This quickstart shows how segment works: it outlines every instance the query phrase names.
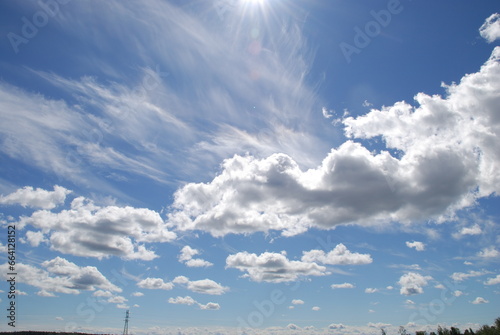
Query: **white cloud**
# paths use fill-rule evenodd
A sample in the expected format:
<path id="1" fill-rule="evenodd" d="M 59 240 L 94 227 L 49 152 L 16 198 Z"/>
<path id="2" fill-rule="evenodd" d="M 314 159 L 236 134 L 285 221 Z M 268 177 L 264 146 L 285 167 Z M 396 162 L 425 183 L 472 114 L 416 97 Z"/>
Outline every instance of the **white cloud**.
<path id="1" fill-rule="evenodd" d="M 134 292 L 130 295 L 137 297 L 145 296 L 144 295 L 144 293 L 140 292 Z"/>
<path id="2" fill-rule="evenodd" d="M 391 326 L 391 324 L 385 323 L 380 322 L 376 323 L 369 322 L 367 325 L 369 326 L 367 327 L 374 328 L 386 328 Z"/>
<path id="3" fill-rule="evenodd" d="M 198 255 L 199 251 L 196 249 L 194 249 L 189 246 L 184 246 L 181 251 L 180 256 L 179 254 L 178 258 L 180 262 L 184 262 L 188 267 L 208 267 L 213 265 L 213 263 L 206 261 L 202 259 L 197 259 L 193 258 L 193 256 Z"/>
<path id="4" fill-rule="evenodd" d="M 300 327 L 294 324 L 288 324 L 286 327 L 287 329 L 296 330 L 300 329 Z"/>
<path id="5" fill-rule="evenodd" d="M 315 263 L 288 260 L 282 253 L 274 253 L 266 252 L 260 255 L 246 252 L 240 252 L 233 255 L 229 255 L 226 260 L 226 268 L 234 268 L 247 273 L 244 277 L 248 277 L 254 281 L 259 282 L 263 281 L 276 283 L 294 281 L 304 276 L 322 276 L 327 274 L 326 268 Z"/>
<path id="6" fill-rule="evenodd" d="M 314 311 L 319 311 L 321 308 L 317 306 L 313 306 L 311 309 Z"/>
<path id="7" fill-rule="evenodd" d="M 455 290 L 453 293 L 453 294 L 455 297 L 459 297 L 465 294 L 463 293 L 465 292 L 463 292 L 459 290 Z"/>
<path id="8" fill-rule="evenodd" d="M 494 172 L 500 169 L 500 142 L 495 140 L 500 134 L 500 125 L 497 116 L 497 107 L 500 103 L 500 66 L 497 60 L 500 55 L 500 47 L 496 47 L 480 71 L 464 76 L 460 82 L 446 87 L 446 97 L 420 93 L 415 96 L 418 108 L 401 101 L 380 110 L 373 109 L 363 116 L 344 118 L 346 136 L 355 139 L 369 139 L 381 136 L 387 147 L 402 152 L 401 156 L 395 157 L 385 151 L 373 153 L 359 143 L 349 140 L 331 151 L 318 167 L 304 171 L 294 159 L 284 154 L 275 154 L 262 159 L 251 156 L 235 156 L 224 161 L 221 173 L 208 183 L 188 183 L 177 191 L 168 221 L 181 230 L 202 230 L 220 237 L 232 232 L 239 234 L 276 230 L 287 236 L 299 234 L 310 228 L 330 229 L 340 224 L 372 224 L 397 221 L 405 223 L 431 218 L 440 221 L 451 219 L 456 210 L 475 205 L 475 199 L 500 192 L 500 175 Z M 361 180 L 364 186 L 358 187 Z"/>
<path id="9" fill-rule="evenodd" d="M 44 233 L 40 231 L 36 232 L 31 231 L 27 231 L 26 234 L 26 239 L 30 244 L 33 247 L 38 247 L 42 242 L 47 243 L 49 242 L 47 238 L 45 237 Z"/>
<path id="10" fill-rule="evenodd" d="M 137 286 L 141 288 L 148 289 L 154 289 L 169 290 L 173 289 L 174 285 L 173 283 L 169 282 L 164 282 L 163 279 L 159 278 L 146 278 L 137 283 Z"/>
<path id="11" fill-rule="evenodd" d="M 300 305 L 304 304 L 304 301 L 300 299 L 293 299 L 292 302 L 293 305 Z"/>
<path id="12" fill-rule="evenodd" d="M 369 264 L 373 261 L 370 255 L 368 254 L 353 253 L 348 250 L 346 246 L 342 244 L 338 244 L 333 250 L 325 254 L 324 250 L 314 250 L 303 252 L 303 255 L 301 259 L 304 262 L 315 262 L 332 265 L 354 265 Z"/>
<path id="13" fill-rule="evenodd" d="M 189 278 L 188 278 L 185 276 L 177 276 L 177 278 L 176 276 L 172 282 L 176 284 L 185 284 L 189 283 Z"/>
<path id="14" fill-rule="evenodd" d="M 54 293 L 50 292 L 47 291 L 42 289 L 43 290 L 41 290 L 36 293 L 38 296 L 45 297 L 57 297 Z"/>
<path id="15" fill-rule="evenodd" d="M 45 296 L 55 296 L 54 293 L 73 294 L 78 294 L 82 291 L 95 291 L 98 289 L 115 292 L 121 292 L 121 289 L 112 283 L 102 275 L 96 267 L 90 266 L 81 267 L 60 257 L 53 258 L 55 259 L 45 261 L 41 264 L 44 269 L 21 263 L 16 263 L 16 269 L 18 274 L 17 281 L 40 289 L 38 295 Z M 2 277 L 7 278 L 8 263 L 4 263 L 0 268 L 3 274 Z"/>
<path id="16" fill-rule="evenodd" d="M 412 242 L 407 241 L 406 244 L 407 247 L 411 248 L 415 248 L 415 250 L 420 251 L 424 251 L 425 249 L 425 244 L 421 242 L 416 241 Z"/>
<path id="17" fill-rule="evenodd" d="M 338 329 L 342 329 L 347 328 L 342 324 L 335 324 L 333 323 L 329 325 L 328 328 L 329 329 L 334 329 L 334 330 Z"/>
<path id="18" fill-rule="evenodd" d="M 175 298 L 169 298 L 168 301 L 169 303 L 174 304 L 178 304 L 191 305 L 196 304 L 196 301 L 192 298 L 190 296 L 182 297 L 179 296 Z"/>
<path id="19" fill-rule="evenodd" d="M 55 320 L 59 321 L 63 321 L 65 319 L 62 317 L 55 317 Z"/>
<path id="20" fill-rule="evenodd" d="M 98 297 L 108 297 L 108 298 L 113 296 L 113 293 L 109 291 L 98 290 L 92 293 L 94 294 L 91 295 Z"/>
<path id="21" fill-rule="evenodd" d="M 342 284 L 332 284 L 331 287 L 333 289 L 343 289 L 354 288 L 355 286 L 353 284 L 349 283 L 344 283 Z"/>
<path id="22" fill-rule="evenodd" d="M 330 111 L 325 107 L 322 108 L 322 113 L 323 117 L 328 119 L 329 118 L 333 117 L 334 113 L 334 111 Z"/>
<path id="23" fill-rule="evenodd" d="M 410 296 L 408 295 L 423 294 L 423 287 L 427 285 L 428 281 L 433 278 L 429 276 L 423 276 L 417 273 L 412 272 L 408 272 L 399 279 L 398 283 L 401 287 L 400 294 Z"/>
<path id="24" fill-rule="evenodd" d="M 113 296 L 108 299 L 107 302 L 112 303 L 119 304 L 123 304 L 127 301 L 129 300 L 122 296 Z"/>
<path id="25" fill-rule="evenodd" d="M 481 297 L 478 297 L 470 303 L 475 304 L 482 304 L 489 303 L 489 301 Z"/>
<path id="26" fill-rule="evenodd" d="M 208 279 L 197 280 L 193 281 L 189 280 L 189 278 L 185 276 L 178 276 L 171 282 L 175 284 L 183 285 L 189 290 L 196 293 L 215 295 L 220 295 L 226 293 L 230 289 L 212 280 Z"/>
<path id="27" fill-rule="evenodd" d="M 494 13 L 486 19 L 482 26 L 480 27 L 479 31 L 481 36 L 489 42 L 487 43 L 491 43 L 500 38 L 500 14 L 496 13 Z"/>
<path id="28" fill-rule="evenodd" d="M 453 234 L 453 237 L 458 238 L 469 235 L 479 235 L 483 233 L 482 229 L 481 228 L 478 224 L 476 224 L 471 227 L 464 227 L 458 232 Z"/>
<path id="29" fill-rule="evenodd" d="M 220 309 L 220 305 L 217 303 L 210 302 L 204 305 L 202 304 L 199 304 L 200 309 L 205 310 L 218 310 Z"/>
<path id="30" fill-rule="evenodd" d="M 450 276 L 453 280 L 457 282 L 461 282 L 467 279 L 474 277 L 482 276 L 487 274 L 489 272 L 482 270 L 484 271 L 474 271 L 472 270 L 467 273 L 456 272 L 454 273 Z"/>
<path id="31" fill-rule="evenodd" d="M 500 284 L 500 274 L 495 277 L 487 279 L 485 283 L 483 284 L 488 285 L 493 285 Z"/>
<path id="32" fill-rule="evenodd" d="M 0 204 L 7 204 L 9 205 L 18 204 L 24 207 L 29 207 L 47 209 L 52 209 L 64 203 L 66 196 L 73 192 L 61 186 L 55 185 L 53 191 L 47 191 L 40 188 L 34 189 L 33 187 L 29 186 L 19 189 L 12 193 L 5 196 L 0 196 Z"/>
<path id="33" fill-rule="evenodd" d="M 229 290 L 229 288 L 225 287 L 220 284 L 215 282 L 215 281 L 208 279 L 202 279 L 204 280 L 189 281 L 187 284 L 187 288 L 192 291 L 198 293 L 214 295 L 219 295 L 223 294 Z"/>
<path id="34" fill-rule="evenodd" d="M 478 257 L 482 258 L 491 259 L 496 259 L 500 258 L 500 252 L 493 247 L 493 246 L 491 247 L 485 248 L 481 251 L 478 253 Z"/>
<path id="35" fill-rule="evenodd" d="M 103 85 L 98 80 L 87 76 L 75 81 L 48 74 L 44 75 L 45 79 L 68 95 L 78 97 L 78 106 L 32 94 L 13 92 L 6 98 L 0 95 L 1 109 L 8 111 L 8 118 L 2 122 L 0 133 L 14 133 L 13 140 L 20 141 L 22 146 L 11 145 L 9 153 L 29 162 L 31 152 L 38 152 L 36 163 L 48 170 L 70 177 L 69 168 L 63 165 L 69 146 L 83 163 L 71 168 L 81 173 L 87 168 L 103 167 L 144 175 L 166 181 L 170 176 L 168 172 L 194 175 L 198 172 L 208 175 L 210 170 L 205 167 L 235 152 L 287 152 L 310 163 L 312 153 L 319 153 L 325 145 L 313 137 L 316 130 L 302 114 L 319 110 L 316 91 L 309 87 L 305 74 L 309 70 L 310 56 L 299 24 L 292 22 L 285 24 L 274 22 L 266 31 L 269 41 L 261 40 L 260 55 L 248 56 L 248 45 L 242 31 L 234 31 L 243 17 L 236 15 L 228 22 L 229 30 L 213 24 L 217 17 L 201 18 L 191 11 L 167 2 L 153 1 L 141 6 L 119 1 L 110 1 L 96 6 L 97 15 L 90 15 L 83 3 L 66 8 L 64 18 L 54 18 L 69 35 L 83 43 L 96 44 L 90 36 L 100 36 L 104 43 L 112 43 L 118 53 L 136 52 L 132 57 L 137 64 L 159 67 L 159 71 L 149 68 L 144 69 L 144 78 L 137 79 L 137 73 L 128 77 L 117 62 L 104 63 L 98 60 L 83 60 L 83 64 L 110 75 L 112 79 L 121 78 L 124 84 L 112 83 L 110 78 L 102 78 Z M 180 75 L 193 79 L 189 89 L 181 89 L 161 74 L 168 68 L 171 76 Z M 250 117 L 240 113 L 242 104 L 256 106 Z M 202 128 L 186 125 L 188 120 L 195 124 L 208 119 L 212 120 Z M 102 31 L 118 31 L 124 34 L 115 34 L 107 40 Z M 230 123 L 236 131 L 230 135 L 224 129 Z M 103 13 L 115 12 L 115 20 L 110 21 Z M 202 156 L 206 163 L 203 168 L 194 162 Z M 305 131 L 294 132 L 295 125 L 300 125 Z M 164 31 L 160 38 L 152 38 L 157 31 Z M 146 60 L 140 56 L 147 53 L 155 56 Z M 105 180 L 95 173 L 93 182 Z M 265 144 L 258 140 L 263 137 L 269 138 Z M 107 126 L 99 128 L 98 121 L 104 122 Z M 137 36 L 134 42 L 124 36 Z M 220 85 L 209 85 L 214 78 Z M 38 131 L 31 135 L 31 127 Z M 84 27 L 88 33 L 82 34 Z M 89 22 L 95 23 L 89 28 Z"/>
<path id="36" fill-rule="evenodd" d="M 365 293 L 372 294 L 378 292 L 379 290 L 375 288 L 366 288 L 365 291 Z"/>
<path id="37" fill-rule="evenodd" d="M 168 302 L 172 304 L 182 304 L 191 306 L 192 305 L 197 305 L 200 309 L 205 310 L 216 310 L 220 309 L 220 305 L 217 303 L 210 302 L 204 305 L 198 302 L 191 297 L 190 296 L 182 297 L 179 296 L 175 298 L 170 298 L 169 297 Z"/>
<path id="38" fill-rule="evenodd" d="M 130 259 L 151 260 L 158 257 L 152 250 L 147 250 L 143 243 L 160 242 L 167 242 L 176 238 L 176 234 L 168 230 L 165 223 L 157 212 L 144 208 L 123 207 L 111 206 L 101 207 L 96 205 L 90 200 L 83 197 L 77 197 L 72 201 L 70 209 L 54 213 L 44 210 L 37 211 L 28 217 L 21 217 L 19 222 L 20 226 L 29 225 L 39 229 L 47 235 L 51 248 L 63 253 L 87 257 L 106 258 L 112 255 Z M 32 244 L 46 239 L 35 232 L 26 237 Z M 87 233 L 92 230 L 92 234 Z"/>

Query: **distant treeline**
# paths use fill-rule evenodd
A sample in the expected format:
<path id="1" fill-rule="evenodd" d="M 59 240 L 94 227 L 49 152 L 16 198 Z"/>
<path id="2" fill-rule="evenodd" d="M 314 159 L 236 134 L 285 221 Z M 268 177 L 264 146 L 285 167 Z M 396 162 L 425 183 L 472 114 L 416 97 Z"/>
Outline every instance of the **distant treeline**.
<path id="1" fill-rule="evenodd" d="M 474 331 L 470 328 L 465 330 L 461 332 L 460 328 L 452 327 L 450 329 L 439 326 L 438 325 L 438 329 L 429 333 L 425 331 L 417 331 L 415 335 L 500 335 L 500 317 L 495 320 L 494 326 L 484 325 L 478 330 Z M 402 335 L 409 335 L 409 334 L 404 327 L 400 327 L 398 334 Z M 385 329 L 382 329 L 382 335 L 386 335 Z"/>
<path id="2" fill-rule="evenodd" d="M 13 332 L 0 332 L 0 335 L 112 335 L 110 334 L 92 334 L 88 333 L 70 332 L 63 332 L 43 331 L 17 331 Z"/>

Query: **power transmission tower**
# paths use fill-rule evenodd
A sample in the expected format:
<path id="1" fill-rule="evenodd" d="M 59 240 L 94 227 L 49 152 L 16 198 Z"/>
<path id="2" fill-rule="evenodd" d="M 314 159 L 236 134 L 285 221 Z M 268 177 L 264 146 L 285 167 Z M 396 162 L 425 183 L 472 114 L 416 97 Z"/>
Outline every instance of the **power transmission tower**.
<path id="1" fill-rule="evenodd" d="M 123 333 L 123 335 L 128 335 L 128 330 L 129 314 L 129 310 L 126 311 L 125 323 Z"/>

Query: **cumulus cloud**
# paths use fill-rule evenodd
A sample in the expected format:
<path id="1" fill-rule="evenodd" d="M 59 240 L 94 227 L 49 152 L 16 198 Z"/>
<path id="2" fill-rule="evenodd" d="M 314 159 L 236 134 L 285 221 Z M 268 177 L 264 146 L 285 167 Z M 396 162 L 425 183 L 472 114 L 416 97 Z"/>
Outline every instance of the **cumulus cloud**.
<path id="1" fill-rule="evenodd" d="M 129 300 L 122 296 L 113 296 L 108 299 L 107 302 L 112 303 L 119 304 L 123 304 L 127 301 Z"/>
<path id="2" fill-rule="evenodd" d="M 480 27 L 479 31 L 481 36 L 489 42 L 487 43 L 491 43 L 500 38 L 500 14 L 496 13 L 494 13 L 486 19 L 482 26 Z"/>
<path id="3" fill-rule="evenodd" d="M 401 287 L 400 292 L 401 295 L 407 295 L 405 296 L 420 294 L 424 293 L 423 287 L 427 285 L 428 281 L 433 278 L 429 276 L 423 276 L 417 273 L 412 272 L 408 272 L 399 279 L 398 283 Z"/>
<path id="4" fill-rule="evenodd" d="M 135 297 L 139 297 L 144 296 L 144 293 L 140 292 L 133 292 L 131 295 Z"/>
<path id="5" fill-rule="evenodd" d="M 493 247 L 484 248 L 483 250 L 478 253 L 478 257 L 485 259 L 497 259 L 500 257 L 500 253 L 496 248 L 492 246 Z"/>
<path id="6" fill-rule="evenodd" d="M 372 294 L 378 292 L 379 290 L 375 288 L 366 288 L 365 291 L 365 293 Z"/>
<path id="7" fill-rule="evenodd" d="M 183 285 L 189 290 L 196 293 L 215 295 L 220 295 L 225 293 L 230 289 L 214 281 L 209 279 L 205 279 L 192 281 L 187 277 L 183 276 L 179 276 L 173 279 L 173 283 Z"/>
<path id="8" fill-rule="evenodd" d="M 345 329 L 346 327 L 342 324 L 335 324 L 333 323 L 329 325 L 328 328 L 329 329 L 335 330 L 340 329 Z"/>
<path id="9" fill-rule="evenodd" d="M 184 263 L 189 267 L 208 267 L 213 265 L 213 263 L 207 261 L 202 259 L 197 258 L 193 258 L 193 256 L 198 255 L 199 251 L 196 249 L 194 249 L 189 246 L 185 246 L 181 249 L 181 253 L 178 257 L 179 261 Z"/>
<path id="10" fill-rule="evenodd" d="M 20 263 L 16 264 L 16 269 L 18 274 L 17 281 L 41 289 L 37 294 L 43 296 L 55 296 L 54 293 L 73 294 L 78 294 L 82 291 L 95 291 L 99 289 L 114 292 L 121 292 L 121 289 L 109 281 L 96 267 L 90 266 L 81 267 L 61 257 L 45 261 L 41 264 L 42 269 L 31 265 Z M 4 263 L 0 268 L 3 274 L 2 277 L 6 280 L 8 271 L 8 263 Z"/>
<path id="11" fill-rule="evenodd" d="M 385 323 L 380 322 L 376 323 L 369 322 L 367 325 L 369 326 L 367 327 L 374 328 L 386 328 L 391 326 L 391 324 Z"/>
<path id="12" fill-rule="evenodd" d="M 292 302 L 293 305 L 300 305 L 304 304 L 304 301 L 300 299 L 293 299 Z"/>
<path id="13" fill-rule="evenodd" d="M 495 277 L 487 279 L 484 284 L 487 285 L 493 285 L 500 284 L 500 274 Z"/>
<path id="14" fill-rule="evenodd" d="M 248 277 L 252 280 L 258 282 L 264 281 L 277 283 L 294 281 L 304 276 L 322 276 L 328 274 L 325 267 L 315 263 L 298 261 L 291 261 L 282 253 L 272 253 L 268 252 L 258 255 L 246 252 L 240 252 L 233 255 L 229 255 L 226 259 L 226 268 L 235 268 L 246 273 L 243 277 Z"/>
<path id="15" fill-rule="evenodd" d="M 482 276 L 487 274 L 489 272 L 482 270 L 484 271 L 474 271 L 472 270 L 467 273 L 457 272 L 454 273 L 450 276 L 453 280 L 457 282 L 461 282 L 465 280 L 473 277 L 477 277 Z"/>
<path id="16" fill-rule="evenodd" d="M 478 297 L 471 302 L 473 304 L 482 304 L 489 303 L 489 301 L 481 297 Z"/>
<path id="17" fill-rule="evenodd" d="M 321 308 L 317 306 L 313 306 L 311 309 L 314 311 L 319 311 Z"/>
<path id="18" fill-rule="evenodd" d="M 40 243 L 48 243 L 49 241 L 41 231 L 35 232 L 31 231 L 27 231 L 25 235 L 26 236 L 26 240 L 31 246 L 36 247 L 40 245 Z"/>
<path id="19" fill-rule="evenodd" d="M 475 199 L 500 192 L 500 176 L 497 172 L 500 166 L 500 142 L 496 140 L 500 134 L 500 120 L 496 109 L 500 102 L 500 47 L 496 47 L 489 59 L 478 72 L 464 76 L 459 83 L 445 86 L 446 96 L 418 94 L 414 97 L 418 107 L 402 102 L 356 117 L 343 118 L 346 136 L 353 139 L 368 139 L 381 137 L 388 148 L 397 150 L 402 154 L 396 158 L 387 151 L 373 153 L 361 144 L 350 140 L 332 150 L 318 167 L 305 171 L 288 155 L 278 153 L 262 159 L 250 156 L 235 156 L 223 162 L 221 173 L 208 183 L 190 183 L 176 191 L 168 221 L 181 230 L 203 230 L 220 237 L 233 232 L 240 234 L 276 230 L 287 236 L 301 233 L 310 228 L 330 229 L 340 224 L 361 224 L 395 221 L 407 223 L 430 218 L 440 221 L 449 220 L 457 210 L 474 205 Z"/>
<path id="20" fill-rule="evenodd" d="M 173 289 L 174 285 L 172 282 L 164 282 L 163 279 L 159 278 L 147 278 L 138 282 L 137 285 L 138 287 L 146 289 L 154 289 L 169 290 Z"/>
<path id="21" fill-rule="evenodd" d="M 196 304 L 196 302 L 193 298 L 189 296 L 183 297 L 177 296 L 179 297 L 173 298 L 169 298 L 168 301 L 169 303 L 174 304 L 178 304 L 191 305 Z"/>
<path id="22" fill-rule="evenodd" d="M 210 302 L 206 304 L 205 305 L 198 302 L 191 297 L 190 296 L 182 297 L 179 296 L 175 298 L 169 298 L 168 301 L 171 304 L 178 304 L 189 305 L 189 306 L 193 305 L 197 305 L 200 309 L 205 310 L 216 310 L 220 309 L 220 305 L 217 303 Z"/>
<path id="23" fill-rule="evenodd" d="M 5 196 L 0 196 L 0 204 L 5 204 L 9 205 L 18 204 L 24 207 L 40 208 L 45 209 L 52 209 L 65 202 L 66 196 L 72 192 L 66 188 L 56 185 L 55 185 L 53 191 L 49 191 L 39 188 L 34 189 L 33 187 L 29 186 L 19 189 L 12 193 Z"/>
<path id="24" fill-rule="evenodd" d="M 425 244 L 421 242 L 416 241 L 412 242 L 407 241 L 406 244 L 407 247 L 411 248 L 415 248 L 415 250 L 420 251 L 424 251 L 425 249 Z"/>
<path id="25" fill-rule="evenodd" d="M 205 310 L 218 310 L 220 309 L 220 305 L 217 303 L 210 302 L 204 305 L 202 304 L 199 304 L 200 309 Z"/>
<path id="26" fill-rule="evenodd" d="M 353 284 L 349 283 L 344 283 L 342 284 L 332 284 L 331 287 L 333 289 L 341 289 L 354 288 L 355 286 Z"/>
<path id="27" fill-rule="evenodd" d="M 158 257 L 153 251 L 146 248 L 144 243 L 161 242 L 168 242 L 176 238 L 176 234 L 168 230 L 167 226 L 158 213 L 152 210 L 141 208 L 109 206 L 103 207 L 95 205 L 92 201 L 83 197 L 77 197 L 72 201 L 70 209 L 55 213 L 45 210 L 36 211 L 30 217 L 21 217 L 19 222 L 21 226 L 29 225 L 40 230 L 46 235 L 51 248 L 63 253 L 87 257 L 106 258 L 112 255 L 130 259 L 151 260 Z M 27 237 L 30 242 L 35 244 L 44 240 L 38 231 Z"/>
<path id="28" fill-rule="evenodd" d="M 479 235 L 483 233 L 481 227 L 477 224 L 473 225 L 475 226 L 469 227 L 464 227 L 458 232 L 453 234 L 454 238 L 458 238 L 469 235 Z"/>
<path id="29" fill-rule="evenodd" d="M 208 279 L 202 279 L 204 280 L 189 281 L 187 285 L 187 288 L 191 291 L 198 293 L 214 295 L 219 295 L 223 294 L 229 290 L 229 288 L 225 287 L 220 284 L 215 282 L 215 281 Z"/>
<path id="30" fill-rule="evenodd" d="M 113 296 L 113 293 L 109 291 L 100 290 L 96 290 L 92 295 L 98 297 L 108 297 L 108 298 Z"/>
<path id="31" fill-rule="evenodd" d="M 342 244 L 338 244 L 332 251 L 326 253 L 322 250 L 314 250 L 308 251 L 303 253 L 301 260 L 304 262 L 315 262 L 332 265 L 354 265 L 369 264 L 373 261 L 370 255 L 368 254 L 353 253 L 348 250 L 346 246 Z"/>

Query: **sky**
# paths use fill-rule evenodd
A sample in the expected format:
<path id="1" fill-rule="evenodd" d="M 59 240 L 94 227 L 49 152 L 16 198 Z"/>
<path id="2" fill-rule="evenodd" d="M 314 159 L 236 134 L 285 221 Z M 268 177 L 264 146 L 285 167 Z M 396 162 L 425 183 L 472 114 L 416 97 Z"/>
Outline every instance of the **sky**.
<path id="1" fill-rule="evenodd" d="M 410 332 L 436 329 L 438 325 L 476 329 L 500 316 L 500 140 L 500 9 L 497 1 L 325 0 L 188 0 L 109 1 L 63 0 L 16 1 L 0 1 L 0 264 L 1 331 L 44 330 L 122 334 L 126 310 L 130 311 L 129 334 L 223 335 L 364 334 L 396 333 L 401 325 Z"/>

